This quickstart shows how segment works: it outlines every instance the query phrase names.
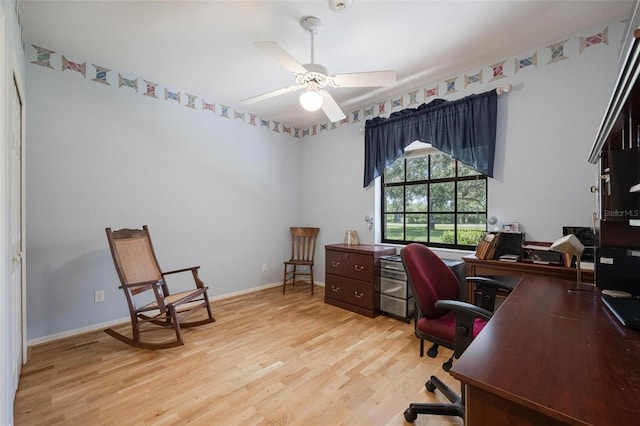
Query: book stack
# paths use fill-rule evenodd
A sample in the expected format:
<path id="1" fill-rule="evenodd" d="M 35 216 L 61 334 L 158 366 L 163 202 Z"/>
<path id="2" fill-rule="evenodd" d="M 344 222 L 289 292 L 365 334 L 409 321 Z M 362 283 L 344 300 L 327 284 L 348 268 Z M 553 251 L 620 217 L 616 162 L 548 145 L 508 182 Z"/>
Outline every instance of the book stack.
<path id="1" fill-rule="evenodd" d="M 499 239 L 500 233 L 486 233 L 483 237 L 479 242 L 476 251 L 476 258 L 485 260 L 494 258 Z"/>

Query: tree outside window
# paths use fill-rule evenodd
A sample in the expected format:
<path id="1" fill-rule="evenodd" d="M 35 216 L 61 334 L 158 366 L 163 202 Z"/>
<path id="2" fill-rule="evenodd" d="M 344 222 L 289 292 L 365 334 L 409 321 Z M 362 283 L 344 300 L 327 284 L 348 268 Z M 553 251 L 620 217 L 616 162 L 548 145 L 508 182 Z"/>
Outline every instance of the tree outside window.
<path id="1" fill-rule="evenodd" d="M 407 244 L 413 242 L 419 242 L 438 247 L 473 249 L 486 230 L 487 202 L 487 178 L 473 169 L 443 154 L 433 154 L 415 158 L 399 158 L 385 170 L 382 179 L 382 195 L 381 202 L 383 242 Z"/>

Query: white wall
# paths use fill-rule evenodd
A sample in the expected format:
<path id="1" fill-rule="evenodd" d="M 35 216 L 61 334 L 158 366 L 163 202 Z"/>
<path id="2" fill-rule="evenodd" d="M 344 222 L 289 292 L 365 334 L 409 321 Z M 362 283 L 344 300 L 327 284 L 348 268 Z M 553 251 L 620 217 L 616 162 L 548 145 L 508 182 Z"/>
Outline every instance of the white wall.
<path id="1" fill-rule="evenodd" d="M 348 123 L 301 140 L 202 111 L 132 93 L 132 89 L 103 86 L 70 70 L 60 72 L 59 61 L 56 71 L 28 63 L 27 212 L 28 339 L 38 340 L 127 316 L 107 246 L 103 228 L 150 226 L 159 259 L 164 269 L 199 264 L 214 297 L 279 282 L 288 244 L 288 227 L 295 224 L 321 227 L 315 276 L 317 281 L 324 281 L 324 244 L 342 242 L 346 229 L 356 229 L 362 243 L 375 243 L 374 232 L 367 229 L 363 216 L 376 212 L 375 188 L 362 189 L 364 112 L 357 123 Z M 547 65 L 551 51 L 545 46 L 519 55 L 525 56 L 537 51 L 537 65 L 515 71 L 514 58 L 505 58 L 505 78 L 492 82 L 485 63 L 483 84 L 457 84 L 458 93 L 439 97 L 453 99 L 512 83 L 515 90 L 499 100 L 496 176 L 489 183 L 489 213 L 504 221 L 519 221 L 530 239 L 549 241 L 560 235 L 562 225 L 589 225 L 593 200 L 588 188 L 594 184 L 596 169 L 585 160 L 616 77 L 616 57 L 624 23 L 609 23 L 609 44 L 598 44 L 579 51 L 579 37 L 604 30 L 605 24 L 569 38 L 565 53 L 568 59 Z M 92 296 L 97 288 L 106 290 L 106 302 L 94 305 Z M 263 262 L 269 265 L 269 273 L 261 272 Z M 424 89 L 418 89 L 420 103 Z"/>
<path id="2" fill-rule="evenodd" d="M 301 175 L 303 191 L 301 202 L 301 212 L 306 221 L 321 227 L 318 244 L 318 261 L 314 269 L 320 280 L 324 281 L 324 245 L 343 242 L 346 230 L 356 230 L 361 244 L 375 244 L 374 230 L 369 231 L 363 217 L 374 214 L 374 187 L 363 189 L 364 147 L 364 137 L 361 129 L 364 123 L 341 126 L 334 130 L 322 132 L 317 136 L 307 138 L 303 141 L 302 162 L 305 166 L 305 172 Z"/>
<path id="3" fill-rule="evenodd" d="M 551 52 L 545 46 L 515 55 L 511 58 L 497 58 L 496 62 L 508 59 L 504 66 L 506 78 L 491 81 L 491 68 L 484 68 L 484 84 L 474 83 L 464 89 L 463 75 L 476 75 L 478 69 L 462 71 L 456 85 L 458 93 L 438 96 L 450 100 L 473 94 L 484 92 L 509 83 L 513 85 L 513 92 L 499 97 L 497 139 L 494 175 L 488 186 L 488 214 L 496 216 L 500 222 L 519 222 L 528 240 L 552 241 L 562 235 L 562 225 L 591 226 L 594 199 L 589 188 L 596 183 L 597 168 L 586 160 L 612 91 L 617 73 L 617 57 L 625 25 L 619 21 L 596 27 L 570 37 L 565 46 L 566 59 L 550 63 Z M 364 216 L 375 211 L 377 204 L 374 185 L 363 190 L 364 138 L 364 121 L 321 132 L 317 136 L 306 138 L 303 144 L 302 161 L 307 166 L 303 178 L 302 216 L 312 218 L 322 229 L 321 239 L 324 244 L 341 243 L 346 229 L 357 229 L 361 243 L 376 242 L 373 232 L 366 229 Z M 602 43 L 586 48 L 580 53 L 580 37 L 601 32 L 608 27 L 608 44 Z M 537 52 L 537 65 L 516 70 L 514 59 L 530 57 Z M 442 257 L 460 258 L 461 253 L 457 251 L 437 250 Z M 430 88 L 440 85 L 440 94 L 445 93 L 442 82 L 433 82 L 424 86 Z M 324 278 L 324 265 L 321 261 L 315 271 Z"/>
<path id="4" fill-rule="evenodd" d="M 32 339 L 81 328 L 128 316 L 108 247 L 104 229 L 149 225 L 157 256 L 165 270 L 200 264 L 202 279 L 210 286 L 213 297 L 277 282 L 281 279 L 282 263 L 288 242 L 288 227 L 298 220 L 299 167 L 300 141 L 294 138 L 213 115 L 211 111 L 194 111 L 181 105 L 136 94 L 129 88 L 115 88 L 86 80 L 78 73 L 68 70 L 62 72 L 31 64 L 28 68 L 28 113 L 27 213 L 28 339 Z M 105 303 L 93 304 L 94 290 L 105 289 Z M 262 263 L 267 263 L 269 272 L 262 272 Z"/>
<path id="5" fill-rule="evenodd" d="M 579 55 L 577 50 L 568 52 L 570 59 L 546 66 L 541 66 L 534 72 L 517 74 L 511 81 L 517 89 L 500 99 L 499 112 L 498 147 L 495 178 L 489 181 L 489 214 L 497 217 L 502 222 L 520 222 L 526 232 L 526 239 L 538 241 L 552 241 L 562 235 L 562 226 L 591 226 L 594 207 L 594 197 L 589 188 L 597 183 L 598 167 L 588 163 L 587 159 L 617 75 L 616 62 L 620 37 L 624 26 L 609 26 L 611 45 L 592 46 Z"/>

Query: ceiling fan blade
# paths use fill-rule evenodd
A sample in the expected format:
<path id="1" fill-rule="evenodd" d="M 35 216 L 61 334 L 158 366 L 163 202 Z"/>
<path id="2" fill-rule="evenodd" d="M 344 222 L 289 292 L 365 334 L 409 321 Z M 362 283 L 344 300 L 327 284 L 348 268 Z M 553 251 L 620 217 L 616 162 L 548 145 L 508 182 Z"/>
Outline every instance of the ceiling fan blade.
<path id="1" fill-rule="evenodd" d="M 267 41 L 258 41 L 253 44 L 262 50 L 290 71 L 296 73 L 306 73 L 307 71 L 302 65 L 287 52 L 275 42 Z"/>
<path id="2" fill-rule="evenodd" d="M 319 92 L 323 99 L 323 102 L 321 108 L 325 114 L 331 122 L 337 122 L 343 120 L 346 116 L 329 92 L 325 90 L 320 90 Z"/>
<path id="3" fill-rule="evenodd" d="M 358 73 L 338 74 L 331 77 L 334 87 L 371 87 L 388 86 L 394 84 L 396 81 L 396 75 L 395 71 L 390 70 L 388 71 L 364 72 Z"/>
<path id="4" fill-rule="evenodd" d="M 246 104 L 252 104 L 284 94 L 293 92 L 302 88 L 303 87 L 296 84 L 269 92 L 250 98 L 241 101 L 241 103 Z"/>

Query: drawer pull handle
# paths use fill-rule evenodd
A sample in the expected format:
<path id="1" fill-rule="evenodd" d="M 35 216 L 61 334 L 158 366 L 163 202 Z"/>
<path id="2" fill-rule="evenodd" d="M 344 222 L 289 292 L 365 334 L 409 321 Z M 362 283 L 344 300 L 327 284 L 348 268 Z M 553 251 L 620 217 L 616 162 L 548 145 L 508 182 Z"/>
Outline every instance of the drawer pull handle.
<path id="1" fill-rule="evenodd" d="M 333 292 L 337 292 L 341 289 L 340 288 L 339 286 L 337 287 L 333 285 L 332 284 L 331 288 Z"/>
<path id="2" fill-rule="evenodd" d="M 332 266 L 334 267 L 338 267 L 340 266 L 340 262 L 332 261 Z"/>
<path id="3" fill-rule="evenodd" d="M 355 292 L 354 293 L 355 297 L 359 299 L 361 299 L 363 297 L 364 293 L 362 292 L 358 293 L 357 291 Z"/>
<path id="4" fill-rule="evenodd" d="M 359 272 L 363 271 L 365 268 L 365 266 L 363 266 L 355 265 L 355 270 Z"/>

